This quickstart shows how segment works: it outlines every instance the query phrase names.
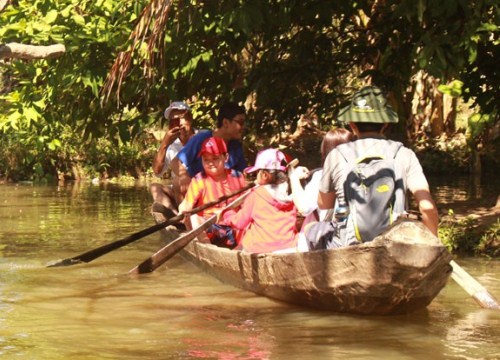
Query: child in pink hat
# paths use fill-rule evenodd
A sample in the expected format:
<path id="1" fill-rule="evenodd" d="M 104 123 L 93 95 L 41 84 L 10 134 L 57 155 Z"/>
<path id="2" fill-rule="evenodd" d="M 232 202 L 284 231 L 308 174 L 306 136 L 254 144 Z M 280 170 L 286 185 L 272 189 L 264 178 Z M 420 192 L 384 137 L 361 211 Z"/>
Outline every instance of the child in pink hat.
<path id="1" fill-rule="evenodd" d="M 297 210 L 288 192 L 288 187 L 286 169 L 286 155 L 276 149 L 267 149 L 258 153 L 254 166 L 249 167 L 244 170 L 247 174 L 257 172 L 257 178 L 256 182 L 259 186 L 247 197 L 239 211 L 230 210 L 222 213 L 222 223 L 243 231 L 239 247 L 243 250 L 254 253 L 260 253 L 282 251 L 295 251 L 297 241 L 296 218 Z"/>
<path id="2" fill-rule="evenodd" d="M 199 173 L 192 179 L 190 183 L 184 199 L 179 206 L 179 211 L 184 212 L 207 203 L 218 199 L 224 196 L 235 192 L 244 187 L 246 184 L 243 174 L 237 170 L 226 169 L 224 165 L 228 157 L 228 152 L 224 139 L 217 137 L 211 137 L 206 139 L 203 143 L 199 154 L 202 160 L 203 171 Z M 217 245 L 231 248 L 236 246 L 236 240 L 233 236 L 231 229 L 214 225 L 207 230 L 208 237 L 212 243 Z M 231 198 L 190 217 L 191 223 L 186 225 L 195 227 L 213 215 L 235 198 Z"/>

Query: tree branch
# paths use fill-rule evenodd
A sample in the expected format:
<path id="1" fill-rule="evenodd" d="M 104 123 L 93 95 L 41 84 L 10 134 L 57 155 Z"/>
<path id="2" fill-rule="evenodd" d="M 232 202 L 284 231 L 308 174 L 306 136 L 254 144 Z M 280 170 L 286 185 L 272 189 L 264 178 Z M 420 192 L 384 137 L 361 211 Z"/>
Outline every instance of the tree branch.
<path id="1" fill-rule="evenodd" d="M 0 47 L 0 59 L 10 58 L 31 60 L 34 59 L 40 59 L 55 58 L 60 56 L 65 53 L 65 46 L 61 44 L 50 45 L 48 46 L 43 46 L 29 45 L 17 43 L 1 44 Z"/>

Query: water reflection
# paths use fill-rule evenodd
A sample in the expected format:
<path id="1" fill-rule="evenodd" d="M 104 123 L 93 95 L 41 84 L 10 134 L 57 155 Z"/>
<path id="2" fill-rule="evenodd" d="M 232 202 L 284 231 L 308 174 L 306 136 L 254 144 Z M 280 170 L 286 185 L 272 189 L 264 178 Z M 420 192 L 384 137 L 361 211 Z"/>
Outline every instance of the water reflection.
<path id="1" fill-rule="evenodd" d="M 175 257 L 154 273 L 134 278 L 125 275 L 127 271 L 149 256 L 162 245 L 158 236 L 152 235 L 87 264 L 63 268 L 45 268 L 46 264 L 57 259 L 65 258 L 118 239 L 153 225 L 148 213 L 149 197 L 146 187 L 86 186 L 69 184 L 63 187 L 0 186 L 0 357 L 8 359 L 244 359 L 376 359 L 497 359 L 500 322 L 500 313 L 480 309 L 464 291 L 451 281 L 426 311 L 405 316 L 383 317 L 350 316 L 309 310 L 269 300 L 218 282 L 179 257 Z M 500 264 L 498 260 L 458 259 L 459 263 L 481 281 L 492 293 L 500 294 Z"/>
<path id="2" fill-rule="evenodd" d="M 481 205 L 494 206 L 498 195 L 500 194 L 500 179 L 495 177 L 486 179 L 476 176 L 455 176 L 453 177 L 429 177 L 429 183 L 434 197 L 438 205 L 443 206 L 447 204 L 458 203 L 469 201 L 477 201 L 477 206 Z"/>

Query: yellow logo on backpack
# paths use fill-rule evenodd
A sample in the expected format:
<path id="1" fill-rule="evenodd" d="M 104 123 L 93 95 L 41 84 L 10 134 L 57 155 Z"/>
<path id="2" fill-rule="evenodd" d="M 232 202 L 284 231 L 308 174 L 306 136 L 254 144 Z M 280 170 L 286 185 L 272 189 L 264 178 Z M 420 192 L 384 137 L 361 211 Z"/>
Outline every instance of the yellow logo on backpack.
<path id="1" fill-rule="evenodd" d="M 391 189 L 389 185 L 384 184 L 382 185 L 381 185 L 376 188 L 376 192 L 381 193 L 387 192 L 392 190 Z"/>

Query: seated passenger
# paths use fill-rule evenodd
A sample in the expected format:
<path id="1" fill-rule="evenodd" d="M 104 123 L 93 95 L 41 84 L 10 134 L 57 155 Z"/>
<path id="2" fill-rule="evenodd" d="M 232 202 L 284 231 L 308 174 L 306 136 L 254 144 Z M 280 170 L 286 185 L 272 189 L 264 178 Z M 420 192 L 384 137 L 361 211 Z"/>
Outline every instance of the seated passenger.
<path id="1" fill-rule="evenodd" d="M 274 149 L 267 149 L 258 153 L 254 166 L 245 169 L 246 173 L 258 172 L 256 183 L 261 186 L 257 187 L 248 195 L 239 211 L 229 210 L 221 214 L 223 223 L 243 232 L 239 248 L 245 251 L 254 253 L 277 252 L 291 252 L 296 251 L 297 234 L 296 225 L 296 208 L 288 192 L 285 155 L 281 151 Z"/>
<path id="2" fill-rule="evenodd" d="M 304 233 L 308 225 L 310 227 L 312 223 L 319 221 L 324 221 L 328 211 L 327 209 L 318 209 L 318 205 L 317 200 L 319 192 L 320 181 L 324 170 L 321 168 L 313 173 L 310 181 L 303 188 L 300 180 L 307 178 L 310 173 L 306 167 L 296 167 L 290 174 L 290 183 L 292 191 L 292 196 L 295 204 L 299 212 L 305 217 L 298 240 L 298 246 L 300 251 L 307 251 L 318 246 L 328 246 L 325 244 L 321 245 L 317 244 L 318 239 L 310 239 L 307 246 Z M 353 134 L 345 128 L 337 128 L 329 131 L 325 134 L 320 147 L 321 158 L 322 160 L 321 165 L 322 167 L 329 152 L 339 145 L 353 140 Z"/>
<path id="3" fill-rule="evenodd" d="M 226 145 L 222 138 L 214 137 L 210 137 L 204 141 L 201 147 L 200 154 L 202 161 L 203 171 L 199 173 L 192 179 L 190 183 L 184 199 L 179 206 L 179 211 L 183 212 L 187 211 L 235 192 L 242 188 L 246 185 L 244 177 L 241 172 L 234 170 L 226 169 L 224 165 L 228 158 L 228 153 Z M 236 246 L 236 241 L 230 228 L 221 227 L 216 224 L 207 230 L 208 238 L 203 238 L 200 240 L 210 241 L 219 246 L 232 247 Z M 206 209 L 199 213 L 191 216 L 190 221 L 186 225 L 194 228 L 213 215 L 236 198 L 230 198 L 225 201 Z"/>
<path id="4" fill-rule="evenodd" d="M 190 107 L 184 102 L 178 101 L 174 101 L 165 109 L 164 116 L 169 122 L 169 127 L 162 140 L 158 151 L 153 160 L 153 168 L 154 174 L 161 179 L 165 173 L 170 172 L 170 164 L 177 154 L 195 133 L 192 123 L 193 117 Z M 169 217 L 177 215 L 177 197 L 175 193 L 179 186 L 177 185 L 178 181 L 174 172 L 171 171 L 172 185 L 164 185 L 160 183 L 152 183 L 150 187 L 150 191 L 154 200 L 153 209 L 154 214 L 158 221 L 164 221 Z"/>

